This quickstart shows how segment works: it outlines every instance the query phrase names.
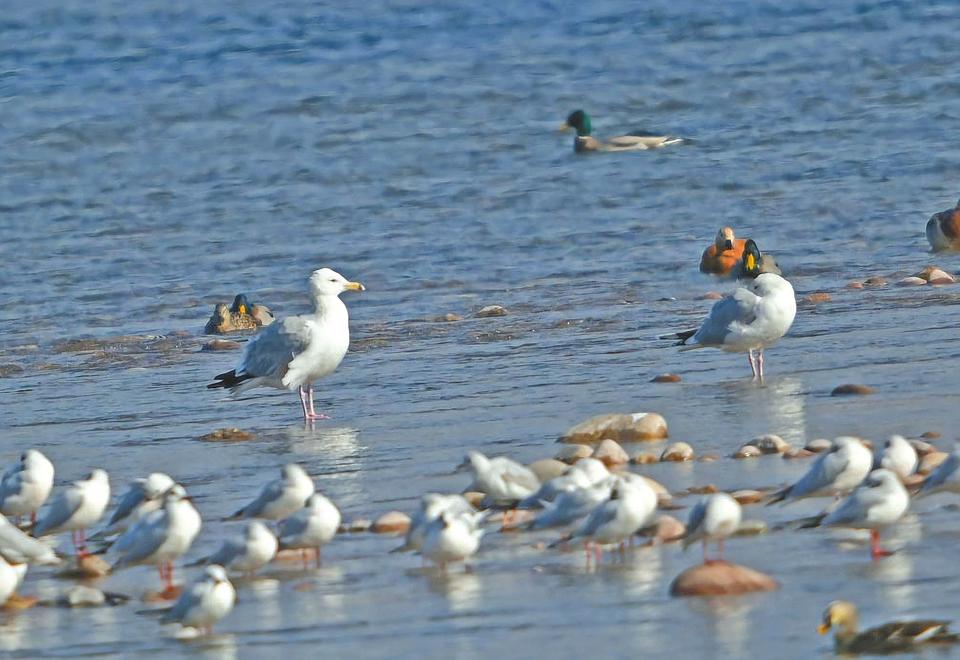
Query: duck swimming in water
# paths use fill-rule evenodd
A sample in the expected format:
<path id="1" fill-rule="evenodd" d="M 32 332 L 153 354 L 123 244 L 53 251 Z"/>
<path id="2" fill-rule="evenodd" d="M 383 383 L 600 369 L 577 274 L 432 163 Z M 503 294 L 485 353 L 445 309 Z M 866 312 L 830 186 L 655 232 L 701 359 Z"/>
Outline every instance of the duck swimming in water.
<path id="1" fill-rule="evenodd" d="M 612 137 L 605 140 L 600 140 L 592 136 L 592 123 L 588 114 L 582 110 L 576 110 L 569 114 L 564 123 L 560 125 L 560 130 L 574 129 L 577 133 L 574 139 L 574 150 L 578 153 L 598 151 L 628 151 L 656 149 L 671 145 L 684 143 L 684 139 L 679 137 L 640 131 L 633 132 L 629 134 Z"/>

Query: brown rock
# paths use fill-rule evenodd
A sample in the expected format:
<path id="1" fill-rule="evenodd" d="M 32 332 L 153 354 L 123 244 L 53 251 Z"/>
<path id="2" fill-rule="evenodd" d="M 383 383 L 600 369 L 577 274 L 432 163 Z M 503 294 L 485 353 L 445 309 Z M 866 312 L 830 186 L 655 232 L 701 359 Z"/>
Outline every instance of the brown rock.
<path id="1" fill-rule="evenodd" d="M 38 597 L 23 596 L 17 593 L 13 593 L 1 607 L 6 610 L 22 610 L 32 608 L 40 602 Z"/>
<path id="2" fill-rule="evenodd" d="M 463 317 L 457 314 L 451 313 L 447 313 L 435 319 L 440 322 L 455 322 L 462 321 Z"/>
<path id="3" fill-rule="evenodd" d="M 223 351 L 236 350 L 240 348 L 240 343 L 234 341 L 218 339 L 214 339 L 203 344 L 201 350 L 205 352 Z"/>
<path id="4" fill-rule="evenodd" d="M 609 468 L 626 464 L 630 459 L 628 454 L 616 441 L 609 439 L 603 439 L 591 456 L 601 461 Z"/>
<path id="5" fill-rule="evenodd" d="M 923 456 L 938 451 L 936 447 L 929 443 L 924 441 L 914 439 L 916 440 L 909 440 L 910 443 L 914 448 L 919 456 Z"/>
<path id="6" fill-rule="evenodd" d="M 653 539 L 661 543 L 666 543 L 678 541 L 682 538 L 686 531 L 685 525 L 678 519 L 670 515 L 662 514 L 656 519 L 653 536 Z"/>
<path id="7" fill-rule="evenodd" d="M 713 494 L 718 492 L 718 488 L 713 484 L 708 484 L 703 486 L 692 486 L 687 489 L 688 494 L 700 495 Z"/>
<path id="8" fill-rule="evenodd" d="M 936 431 L 926 431 L 919 437 L 926 439 L 937 439 L 941 437 L 941 433 Z"/>
<path id="9" fill-rule="evenodd" d="M 935 266 L 927 266 L 921 271 L 912 275 L 914 277 L 922 279 L 931 284 L 948 284 L 956 282 L 956 278 L 950 274 Z"/>
<path id="10" fill-rule="evenodd" d="M 695 459 L 699 462 L 714 462 L 720 459 L 720 455 L 712 453 L 699 456 Z"/>
<path id="11" fill-rule="evenodd" d="M 869 287 L 878 287 L 883 286 L 887 284 L 886 278 L 879 276 L 873 276 L 868 278 L 863 282 L 864 286 Z"/>
<path id="12" fill-rule="evenodd" d="M 830 301 L 831 297 L 829 293 L 825 292 L 815 292 L 807 295 L 804 299 L 809 303 L 813 304 L 817 304 Z"/>
<path id="13" fill-rule="evenodd" d="M 862 289 L 864 288 L 864 284 L 862 282 L 856 281 L 852 281 L 846 285 L 846 288 L 851 289 Z"/>
<path id="14" fill-rule="evenodd" d="M 234 427 L 232 428 L 221 428 L 200 437 L 200 440 L 210 442 L 236 442 L 253 440 L 256 437 L 253 433 Z"/>
<path id="15" fill-rule="evenodd" d="M 654 377 L 650 382 L 655 383 L 676 383 L 681 382 L 682 378 L 678 375 L 669 373 L 664 373 Z"/>
<path id="16" fill-rule="evenodd" d="M 926 476 L 918 473 L 914 473 L 902 478 L 901 480 L 906 488 L 912 491 L 912 489 L 919 488 L 925 480 Z"/>
<path id="17" fill-rule="evenodd" d="M 111 572 L 111 565 L 99 555 L 87 555 L 77 559 L 76 572 L 83 577 L 94 578 L 98 578 L 106 576 Z"/>
<path id="18" fill-rule="evenodd" d="M 779 583 L 770 576 L 746 567 L 730 563 L 724 560 L 719 560 L 686 569 L 670 585 L 670 594 L 676 596 L 713 596 L 734 595 L 760 591 L 771 591 L 779 588 Z"/>
<path id="19" fill-rule="evenodd" d="M 733 458 L 738 459 L 753 458 L 758 457 L 763 453 L 756 446 L 749 444 L 745 444 L 738 449 L 733 455 Z"/>
<path id="20" fill-rule="evenodd" d="M 531 510 L 514 510 L 507 512 L 499 512 L 487 518 L 492 522 L 501 522 L 501 532 L 519 531 L 526 528 L 528 524 L 537 516 L 538 512 Z"/>
<path id="21" fill-rule="evenodd" d="M 631 462 L 635 464 L 649 464 L 658 462 L 658 456 L 652 452 L 641 451 L 631 457 Z"/>
<path id="22" fill-rule="evenodd" d="M 405 533 L 409 529 L 411 520 L 409 516 L 405 513 L 397 511 L 389 511 L 376 519 L 370 527 L 370 531 L 377 533 L 383 533 L 398 534 Z"/>
<path id="23" fill-rule="evenodd" d="M 824 438 L 818 438 L 808 441 L 804 447 L 805 450 L 815 453 L 819 453 L 830 450 L 832 448 L 833 444 L 831 440 Z"/>
<path id="24" fill-rule="evenodd" d="M 665 448 L 660 457 L 660 462 L 684 462 L 693 460 L 694 456 L 694 450 L 688 443 L 682 442 L 675 442 Z"/>
<path id="25" fill-rule="evenodd" d="M 592 444 L 604 439 L 609 438 L 621 443 L 628 442 L 663 439 L 669 435 L 665 419 L 657 413 L 633 413 L 631 414 L 604 414 L 593 417 L 571 428 L 565 435 L 560 438 L 559 442 Z"/>
<path id="26" fill-rule="evenodd" d="M 948 458 L 949 454 L 941 451 L 934 451 L 934 452 L 927 454 L 921 458 L 917 472 L 923 475 L 927 475 Z"/>
<path id="27" fill-rule="evenodd" d="M 499 305 L 488 305 L 477 311 L 474 315 L 477 318 L 485 318 L 506 316 L 508 313 L 507 309 Z"/>
<path id="28" fill-rule="evenodd" d="M 572 464 L 583 458 L 590 457 L 593 452 L 593 448 L 587 445 L 579 444 L 571 444 L 561 447 L 556 453 L 554 458 L 567 464 Z"/>
<path id="29" fill-rule="evenodd" d="M 481 492 L 475 491 L 467 491 L 462 494 L 464 498 L 468 501 L 468 503 L 476 509 L 480 507 L 482 502 L 486 496 L 486 494 Z"/>
<path id="30" fill-rule="evenodd" d="M 569 469 L 569 465 L 557 459 L 549 458 L 535 461 L 527 466 L 537 476 L 538 480 L 542 483 L 561 475 Z"/>
<path id="31" fill-rule="evenodd" d="M 712 291 L 705 293 L 697 298 L 699 300 L 718 300 L 723 298 L 723 294 L 715 291 Z"/>
<path id="32" fill-rule="evenodd" d="M 781 455 L 785 459 L 798 459 L 807 458 L 815 455 L 815 452 L 802 448 L 790 448 Z"/>
<path id="33" fill-rule="evenodd" d="M 910 277 L 906 277 L 898 281 L 896 285 L 905 287 L 908 286 L 922 286 L 927 284 L 927 281 L 921 278 L 912 276 Z"/>
<path id="34" fill-rule="evenodd" d="M 373 523 L 370 519 L 359 518 L 342 525 L 340 530 L 353 533 L 365 532 L 370 531 Z"/>
<path id="35" fill-rule="evenodd" d="M 752 445 L 758 448 L 764 454 L 781 454 L 790 448 L 790 445 L 779 436 L 772 434 L 767 434 L 753 439 L 746 444 Z"/>
<path id="36" fill-rule="evenodd" d="M 844 384 L 836 387 L 831 391 L 831 396 L 860 395 L 867 395 L 875 393 L 876 389 L 869 386 L 857 384 Z"/>
<path id="37" fill-rule="evenodd" d="M 736 501 L 742 505 L 754 504 L 760 502 L 765 496 L 765 494 L 759 491 L 755 490 L 744 489 L 735 491 L 730 494 Z"/>

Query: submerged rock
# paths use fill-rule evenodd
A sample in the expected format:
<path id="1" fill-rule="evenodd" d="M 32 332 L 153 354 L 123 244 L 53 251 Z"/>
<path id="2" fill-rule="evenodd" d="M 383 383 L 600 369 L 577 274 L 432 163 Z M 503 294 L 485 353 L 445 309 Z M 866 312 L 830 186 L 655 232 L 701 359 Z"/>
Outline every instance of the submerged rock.
<path id="1" fill-rule="evenodd" d="M 234 341 L 218 339 L 215 339 L 205 343 L 201 348 L 201 351 L 210 352 L 236 350 L 240 348 L 241 344 Z"/>
<path id="2" fill-rule="evenodd" d="M 682 378 L 678 375 L 670 373 L 664 373 L 658 375 L 653 378 L 650 382 L 655 383 L 676 383 L 681 382 Z"/>
<path id="3" fill-rule="evenodd" d="M 370 527 L 370 531 L 377 533 L 386 533 L 397 534 L 406 533 L 410 526 L 411 521 L 410 517 L 405 513 L 397 511 L 390 511 L 377 518 Z"/>
<path id="4" fill-rule="evenodd" d="M 911 277 L 906 277 L 898 281 L 896 285 L 905 287 L 908 286 L 922 286 L 927 284 L 927 281 L 921 278 L 913 276 L 909 276 Z"/>
<path id="5" fill-rule="evenodd" d="M 781 454 L 790 449 L 790 445 L 778 435 L 772 434 L 767 434 L 753 439 L 747 443 L 756 447 L 764 454 Z"/>
<path id="6" fill-rule="evenodd" d="M 757 490 L 743 489 L 735 491 L 729 494 L 740 504 L 745 505 L 760 503 L 766 495 L 762 492 Z"/>
<path id="7" fill-rule="evenodd" d="M 230 428 L 222 428 L 206 434 L 200 437 L 200 440 L 210 442 L 237 442 L 254 440 L 255 436 L 253 433 L 234 427 Z"/>
<path id="8" fill-rule="evenodd" d="M 571 444 L 561 447 L 556 453 L 554 458 L 567 464 L 572 464 L 583 458 L 590 457 L 593 453 L 593 448 L 587 445 L 579 444 Z"/>
<path id="9" fill-rule="evenodd" d="M 935 451 L 922 456 L 917 471 L 920 474 L 925 475 L 929 474 L 949 457 L 948 453 L 940 451 Z"/>
<path id="10" fill-rule="evenodd" d="M 751 444 L 745 444 L 738 449 L 733 455 L 733 458 L 738 459 L 752 458 L 759 457 L 762 453 L 759 448 Z"/>
<path id="11" fill-rule="evenodd" d="M 912 277 L 921 279 L 931 284 L 950 284 L 956 282 L 956 278 L 950 274 L 936 266 L 927 266 L 921 271 L 912 275 Z"/>
<path id="12" fill-rule="evenodd" d="M 825 292 L 815 292 L 807 295 L 804 299 L 807 302 L 811 304 L 817 304 L 830 301 L 831 297 L 829 293 Z"/>
<path id="13" fill-rule="evenodd" d="M 831 396 L 860 395 L 867 395 L 875 393 L 876 389 L 869 386 L 858 384 L 844 384 L 836 387 L 831 391 Z"/>
<path id="14" fill-rule="evenodd" d="M 646 464 L 650 464 L 659 462 L 658 455 L 652 452 L 642 451 L 635 454 L 631 457 L 631 463 L 643 465 Z"/>
<path id="15" fill-rule="evenodd" d="M 604 414 L 593 417 L 573 427 L 559 439 L 560 442 L 593 444 L 607 438 L 621 442 L 629 442 L 653 440 L 659 440 L 668 437 L 667 421 L 657 413 L 649 413 L 641 412 L 629 414 Z"/>
<path id="16" fill-rule="evenodd" d="M 662 543 L 668 543 L 680 540 L 686 532 L 686 528 L 683 522 L 670 515 L 662 514 L 657 519 L 653 527 L 654 531 L 653 536 L 654 541 Z"/>
<path id="17" fill-rule="evenodd" d="M 683 442 L 675 442 L 665 448 L 660 457 L 660 462 L 684 462 L 693 460 L 694 456 L 694 450 L 690 444 Z"/>
<path id="18" fill-rule="evenodd" d="M 753 592 L 777 590 L 780 585 L 775 579 L 758 571 L 722 560 L 716 560 L 687 569 L 674 579 L 670 587 L 670 594 L 676 596 L 716 596 L 735 595 Z"/>
<path id="19" fill-rule="evenodd" d="M 477 318 L 485 318 L 506 316 L 508 313 L 507 309 L 499 305 L 488 305 L 477 311 L 474 315 Z"/>
<path id="20" fill-rule="evenodd" d="M 804 447 L 805 450 L 815 453 L 819 453 L 830 450 L 832 448 L 833 444 L 831 440 L 824 438 L 815 438 L 807 442 Z"/>

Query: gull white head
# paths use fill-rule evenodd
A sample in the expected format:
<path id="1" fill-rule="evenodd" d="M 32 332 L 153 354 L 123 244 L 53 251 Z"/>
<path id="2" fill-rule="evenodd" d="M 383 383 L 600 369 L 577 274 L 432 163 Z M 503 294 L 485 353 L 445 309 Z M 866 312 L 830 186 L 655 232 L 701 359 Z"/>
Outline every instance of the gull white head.
<path id="1" fill-rule="evenodd" d="M 317 270 L 313 271 L 309 280 L 311 292 L 314 297 L 333 296 L 337 296 L 345 291 L 364 291 L 365 287 L 359 282 L 355 282 L 349 281 L 334 270 L 327 268 L 322 268 Z"/>
<path id="2" fill-rule="evenodd" d="M 207 576 L 215 582 L 218 583 L 228 582 L 228 578 L 224 568 L 221 565 L 213 564 L 206 567 L 205 572 Z"/>
<path id="3" fill-rule="evenodd" d="M 792 287 L 789 282 L 780 276 L 773 273 L 761 273 L 747 286 L 752 292 L 761 297 L 789 289 L 792 294 Z"/>
<path id="4" fill-rule="evenodd" d="M 164 496 L 166 502 L 176 502 L 184 500 L 189 500 L 186 490 L 179 484 L 175 484 L 167 490 Z"/>

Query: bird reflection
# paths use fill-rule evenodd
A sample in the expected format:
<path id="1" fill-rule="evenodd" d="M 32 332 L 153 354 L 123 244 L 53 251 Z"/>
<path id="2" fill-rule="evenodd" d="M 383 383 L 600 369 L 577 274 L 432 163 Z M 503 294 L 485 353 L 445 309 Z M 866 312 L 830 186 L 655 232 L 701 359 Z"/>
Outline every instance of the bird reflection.
<path id="1" fill-rule="evenodd" d="M 430 591 L 446 598 L 453 612 L 461 612 L 480 605 L 482 591 L 482 581 L 476 573 L 470 572 L 451 571 L 447 572 L 439 570 L 428 569 L 426 572 L 427 576 L 427 583 Z"/>

